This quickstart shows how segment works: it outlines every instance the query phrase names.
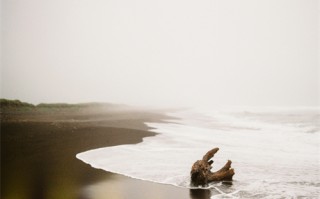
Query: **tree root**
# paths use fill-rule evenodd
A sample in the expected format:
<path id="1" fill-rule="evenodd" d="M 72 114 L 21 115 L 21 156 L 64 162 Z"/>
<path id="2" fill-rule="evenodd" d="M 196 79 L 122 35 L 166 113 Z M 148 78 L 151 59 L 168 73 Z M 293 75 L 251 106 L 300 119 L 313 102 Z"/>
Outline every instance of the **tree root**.
<path id="1" fill-rule="evenodd" d="M 206 153 L 201 160 L 196 161 L 193 165 L 190 172 L 191 176 L 191 182 L 194 186 L 205 185 L 206 185 L 211 182 L 216 181 L 221 181 L 226 180 L 231 181 L 233 176 L 235 173 L 233 168 L 231 168 L 231 163 L 232 163 L 229 159 L 228 162 L 221 169 L 215 172 L 211 172 L 211 170 L 213 162 L 211 159 L 214 155 L 220 149 L 218 148 L 214 148 Z"/>

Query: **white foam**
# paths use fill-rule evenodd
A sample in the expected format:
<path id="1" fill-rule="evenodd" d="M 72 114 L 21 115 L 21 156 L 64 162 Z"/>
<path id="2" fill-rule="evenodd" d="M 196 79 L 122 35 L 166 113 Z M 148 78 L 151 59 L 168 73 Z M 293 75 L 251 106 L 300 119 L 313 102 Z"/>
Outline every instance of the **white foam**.
<path id="1" fill-rule="evenodd" d="M 226 187 L 220 183 L 209 186 L 217 191 L 212 197 L 272 197 L 276 196 L 291 197 L 305 196 L 310 197 L 319 196 L 320 166 L 320 136 L 318 120 L 319 116 L 318 111 L 310 110 L 294 110 L 261 112 L 227 111 L 202 111 L 196 110 L 174 113 L 173 116 L 178 116 L 183 119 L 166 123 L 147 123 L 147 125 L 154 128 L 152 131 L 159 133 L 157 136 L 145 138 L 142 143 L 131 145 L 123 145 L 96 149 L 77 154 L 77 158 L 89 164 L 93 167 L 143 180 L 190 188 L 190 178 L 189 174 L 192 164 L 203 156 L 205 152 L 214 147 L 219 147 L 220 151 L 216 155 L 213 169 L 217 169 L 225 164 L 228 159 L 232 159 L 235 170 L 234 182 L 231 187 Z M 309 129 L 315 129 L 310 133 Z"/>

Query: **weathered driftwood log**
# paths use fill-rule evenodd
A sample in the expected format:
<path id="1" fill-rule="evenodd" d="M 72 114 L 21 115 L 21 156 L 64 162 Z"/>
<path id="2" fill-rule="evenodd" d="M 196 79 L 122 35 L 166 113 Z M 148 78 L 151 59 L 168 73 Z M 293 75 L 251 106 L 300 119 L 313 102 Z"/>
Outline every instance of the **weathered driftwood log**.
<path id="1" fill-rule="evenodd" d="M 196 161 L 193 165 L 191 171 L 191 182 L 194 186 L 205 185 L 211 182 L 216 181 L 228 180 L 232 180 L 233 175 L 235 174 L 233 168 L 231 168 L 231 163 L 232 163 L 229 159 L 228 162 L 221 169 L 215 172 L 211 172 L 211 171 L 213 160 L 210 160 L 219 149 L 220 148 L 214 148 L 206 153 L 201 160 Z"/>

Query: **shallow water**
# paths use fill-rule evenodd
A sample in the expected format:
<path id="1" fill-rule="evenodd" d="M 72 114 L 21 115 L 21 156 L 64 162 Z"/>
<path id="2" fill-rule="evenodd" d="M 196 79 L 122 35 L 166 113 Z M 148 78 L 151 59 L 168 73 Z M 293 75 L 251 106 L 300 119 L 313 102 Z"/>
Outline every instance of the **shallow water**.
<path id="1" fill-rule="evenodd" d="M 182 119 L 168 121 L 164 123 L 147 123 L 148 126 L 153 127 L 152 131 L 159 133 L 158 136 L 145 138 L 142 143 L 131 145 L 124 145 L 95 149 L 78 154 L 77 158 L 89 164 L 93 167 L 139 179 L 193 189 L 190 185 L 190 178 L 189 174 L 192 164 L 199 159 L 209 150 L 215 147 L 220 147 L 219 151 L 214 158 L 213 170 L 217 170 L 225 164 L 228 159 L 234 161 L 232 165 L 236 173 L 232 184 L 218 183 L 213 183 L 206 187 L 201 188 L 210 190 L 210 198 L 224 197 L 233 198 L 297 198 L 304 197 L 317 199 L 320 195 L 320 144 L 319 109 L 315 108 L 301 109 L 269 109 L 265 110 L 249 109 L 234 109 L 214 111 L 196 109 L 177 112 L 169 114 Z"/>

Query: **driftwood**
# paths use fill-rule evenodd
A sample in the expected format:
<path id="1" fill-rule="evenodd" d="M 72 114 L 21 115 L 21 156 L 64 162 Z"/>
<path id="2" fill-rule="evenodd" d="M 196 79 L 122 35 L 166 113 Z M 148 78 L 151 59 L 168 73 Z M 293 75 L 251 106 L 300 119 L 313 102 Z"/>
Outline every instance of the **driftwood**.
<path id="1" fill-rule="evenodd" d="M 194 186 L 205 185 L 211 182 L 216 181 L 221 181 L 225 180 L 230 181 L 235 173 L 233 168 L 231 168 L 231 163 L 232 163 L 229 159 L 228 162 L 221 169 L 215 172 L 211 172 L 212 165 L 213 161 L 211 159 L 214 155 L 219 149 L 220 148 L 214 148 L 206 153 L 201 160 L 196 161 L 193 165 L 191 171 L 191 182 Z"/>

